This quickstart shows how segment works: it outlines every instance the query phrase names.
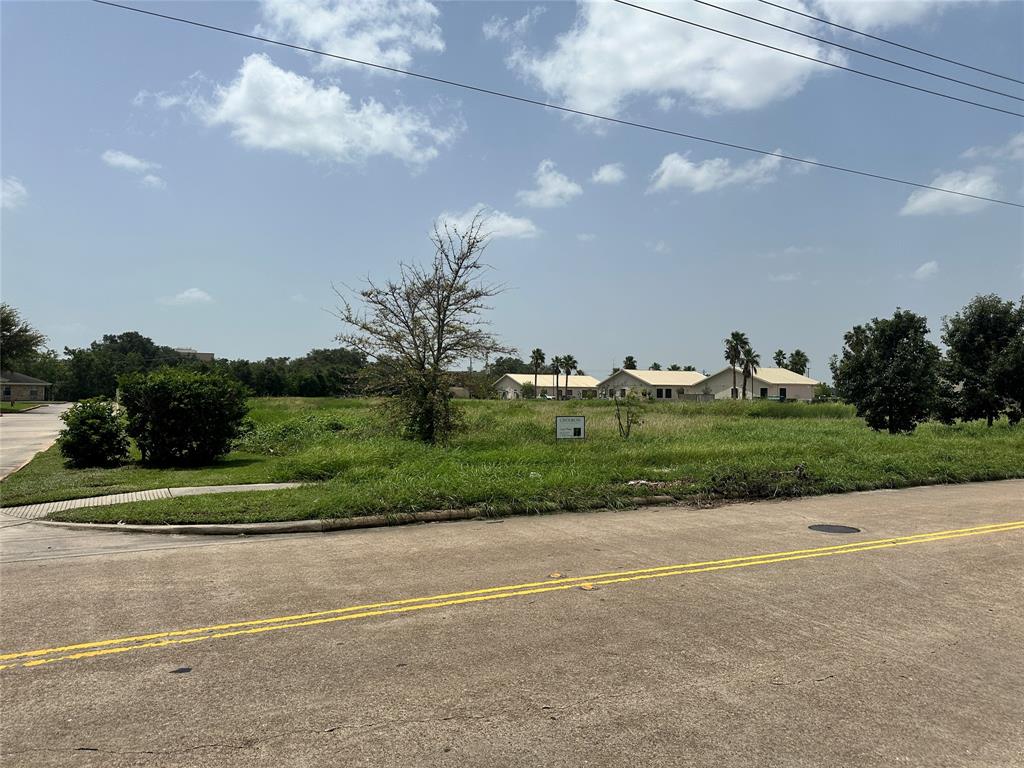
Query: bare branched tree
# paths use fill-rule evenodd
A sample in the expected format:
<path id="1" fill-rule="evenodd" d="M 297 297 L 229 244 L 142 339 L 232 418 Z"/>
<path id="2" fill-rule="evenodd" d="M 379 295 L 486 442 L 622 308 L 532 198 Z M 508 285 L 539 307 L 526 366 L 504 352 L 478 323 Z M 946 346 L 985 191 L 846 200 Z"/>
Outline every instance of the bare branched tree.
<path id="1" fill-rule="evenodd" d="M 347 289 L 358 299 L 356 307 L 343 292 L 334 289 L 342 302 L 334 314 L 350 328 L 336 338 L 364 355 L 375 364 L 382 388 L 397 395 L 390 406 L 405 436 L 431 443 L 444 443 L 459 426 L 458 415 L 450 401 L 451 367 L 464 360 L 498 354 L 512 354 L 516 350 L 503 346 L 494 336 L 484 315 L 490 308 L 487 301 L 504 291 L 504 286 L 487 282 L 483 276 L 489 267 L 481 260 L 488 243 L 485 217 L 478 213 L 465 229 L 447 222 L 435 225 L 431 240 L 436 251 L 430 265 L 401 263 L 399 278 L 378 284 L 368 277 L 362 290 Z"/>

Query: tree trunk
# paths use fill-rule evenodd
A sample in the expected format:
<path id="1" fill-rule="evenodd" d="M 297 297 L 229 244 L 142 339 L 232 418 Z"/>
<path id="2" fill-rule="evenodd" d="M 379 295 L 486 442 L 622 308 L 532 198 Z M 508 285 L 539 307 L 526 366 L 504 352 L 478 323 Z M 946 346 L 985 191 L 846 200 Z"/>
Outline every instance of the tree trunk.
<path id="1" fill-rule="evenodd" d="M 732 387 L 731 396 L 734 400 L 737 397 L 736 392 L 736 375 L 735 364 L 731 363 L 732 367 Z"/>

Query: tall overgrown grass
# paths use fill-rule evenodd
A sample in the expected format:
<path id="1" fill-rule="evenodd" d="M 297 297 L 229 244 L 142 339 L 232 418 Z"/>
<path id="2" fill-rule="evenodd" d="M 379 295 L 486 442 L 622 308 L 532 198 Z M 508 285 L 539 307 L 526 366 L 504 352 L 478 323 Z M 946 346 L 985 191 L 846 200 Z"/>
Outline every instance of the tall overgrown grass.
<path id="1" fill-rule="evenodd" d="M 292 398 L 253 401 L 253 428 L 224 465 L 225 482 L 241 482 L 249 465 L 253 480 L 301 480 L 316 484 L 297 490 L 151 502 L 61 514 L 62 519 L 127 520 L 174 522 L 266 520 L 340 516 L 474 505 L 495 514 L 623 505 L 636 496 L 656 494 L 706 502 L 718 499 L 769 498 L 936 483 L 1024 477 L 1024 429 L 1001 422 L 989 429 L 983 423 L 949 426 L 925 423 L 913 435 L 893 436 L 871 431 L 846 405 L 761 402 L 659 403 L 646 406 L 642 424 L 627 441 L 619 438 L 613 405 L 606 402 L 462 402 L 466 427 L 447 447 L 431 447 L 398 439 L 389 433 L 378 402 L 370 400 L 306 400 Z M 85 494 L 70 470 L 47 464 L 32 483 L 10 485 L 15 497 L 94 495 L 103 492 L 102 475 L 92 474 Z M 131 476 L 131 468 L 119 470 L 117 491 L 149 486 L 217 483 L 218 466 L 207 468 L 205 482 L 172 474 Z M 586 415 L 587 440 L 555 442 L 555 415 Z M 7 493 L 10 480 L 4 483 L 4 504 L 18 503 Z"/>

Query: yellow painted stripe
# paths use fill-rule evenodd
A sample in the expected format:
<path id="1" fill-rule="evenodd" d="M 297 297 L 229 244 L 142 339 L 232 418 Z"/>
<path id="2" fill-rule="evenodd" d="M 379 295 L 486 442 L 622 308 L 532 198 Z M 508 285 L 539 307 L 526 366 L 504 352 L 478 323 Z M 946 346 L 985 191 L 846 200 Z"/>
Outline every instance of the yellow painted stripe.
<path id="1" fill-rule="evenodd" d="M 221 627 L 209 627 L 206 633 L 185 637 L 172 637 L 173 633 L 163 633 L 164 639 L 112 647 L 102 647 L 82 652 L 1 665 L 0 670 L 18 666 L 32 668 L 53 663 L 122 653 L 134 650 L 188 644 L 205 640 L 260 634 L 276 630 L 298 628 L 358 619 L 574 589 L 584 583 L 595 585 L 607 585 L 689 574 L 723 570 L 805 559 L 854 553 L 978 535 L 1024 530 L 1024 521 L 864 542 L 846 545 L 722 560 L 596 575 L 583 582 L 579 579 L 543 582 L 455 594 L 463 596 L 452 599 L 439 599 L 446 596 L 416 599 L 428 601 L 411 604 L 412 600 L 378 604 L 392 607 L 363 610 L 356 606 L 349 613 L 305 620 L 271 623 L 226 631 L 214 631 Z M 196 634 L 202 630 L 190 630 Z"/>
<path id="2" fill-rule="evenodd" d="M 207 640 L 260 634 L 281 629 L 305 627 L 350 620 L 522 596 L 574 589 L 580 584 L 557 584 L 535 588 L 383 609 L 297 622 L 269 625 L 183 638 L 170 639 L 142 644 L 107 648 L 52 658 L 24 662 L 21 666 L 36 667 L 55 662 L 81 659 L 120 653 L 142 648 L 155 648 L 192 643 Z M 969 531 L 944 535 L 933 534 L 882 543 L 864 542 L 862 546 L 830 551 L 809 551 L 804 554 L 771 556 L 759 559 L 699 567 L 680 567 L 676 570 L 630 576 L 622 576 L 590 582 L 593 586 L 646 580 L 656 578 L 737 568 L 795 560 L 844 554 L 968 536 L 1024 529 L 1024 522 L 996 529 Z"/>
<path id="3" fill-rule="evenodd" d="M 1010 526 L 1024 525 L 1024 521 L 1016 521 L 897 537 L 822 547 L 683 564 L 678 564 L 612 572 L 479 589 L 460 592 L 366 604 L 306 613 L 139 635 L 20 652 L 0 654 L 0 661 L 40 656 L 128 643 L 143 642 L 172 637 L 180 637 L 217 631 L 281 623 L 421 603 L 427 603 L 550 585 L 567 584 L 572 585 L 601 579 L 671 571 L 682 569 L 756 560 L 809 553 L 839 551 L 864 545 L 915 540 L 956 533 L 989 531 Z"/>

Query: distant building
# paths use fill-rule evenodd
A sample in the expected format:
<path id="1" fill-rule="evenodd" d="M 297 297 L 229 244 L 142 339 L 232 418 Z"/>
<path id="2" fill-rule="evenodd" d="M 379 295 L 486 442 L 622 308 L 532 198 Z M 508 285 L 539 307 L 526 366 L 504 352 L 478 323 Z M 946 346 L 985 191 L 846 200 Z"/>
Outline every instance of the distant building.
<path id="1" fill-rule="evenodd" d="M 7 401 L 43 401 L 48 399 L 49 389 L 52 383 L 12 371 L 0 371 L 0 387 L 2 387 L 2 400 Z"/>
<path id="2" fill-rule="evenodd" d="M 818 381 L 784 368 L 766 368 L 758 368 L 752 379 L 747 380 L 747 399 L 793 400 L 809 402 L 813 399 L 815 387 Z M 708 377 L 702 382 L 714 395 L 716 399 L 728 399 L 733 397 L 733 367 L 727 367 Z M 736 398 L 742 397 L 742 370 L 736 367 Z"/>
<path id="3" fill-rule="evenodd" d="M 204 362 L 212 362 L 214 359 L 214 353 L 206 352 L 200 352 L 193 348 L 174 348 L 175 352 L 182 356 Z"/>
<path id="4" fill-rule="evenodd" d="M 702 394 L 704 389 L 701 385 L 705 378 L 703 374 L 693 371 L 649 370 L 619 369 L 598 384 L 598 396 L 604 398 L 626 397 L 630 392 L 660 400 L 689 400 L 712 399 Z"/>
<path id="5" fill-rule="evenodd" d="M 588 375 L 558 375 L 557 382 L 554 374 L 542 373 L 537 375 L 536 396 L 540 398 L 575 399 L 596 396 L 598 380 Z M 527 384 L 534 386 L 534 374 L 518 374 L 510 373 L 504 375 L 495 382 L 494 386 L 498 391 L 501 399 L 522 399 L 522 387 Z"/>

